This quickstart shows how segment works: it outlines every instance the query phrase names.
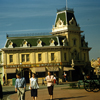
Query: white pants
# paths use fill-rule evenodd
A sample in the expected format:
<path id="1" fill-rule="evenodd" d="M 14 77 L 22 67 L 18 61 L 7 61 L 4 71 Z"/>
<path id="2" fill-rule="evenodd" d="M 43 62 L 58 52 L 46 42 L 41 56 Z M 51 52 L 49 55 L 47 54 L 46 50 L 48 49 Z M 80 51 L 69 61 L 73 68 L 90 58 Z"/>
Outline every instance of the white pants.
<path id="1" fill-rule="evenodd" d="M 17 92 L 18 96 L 18 100 L 25 100 L 25 89 L 23 88 L 18 88 Z"/>

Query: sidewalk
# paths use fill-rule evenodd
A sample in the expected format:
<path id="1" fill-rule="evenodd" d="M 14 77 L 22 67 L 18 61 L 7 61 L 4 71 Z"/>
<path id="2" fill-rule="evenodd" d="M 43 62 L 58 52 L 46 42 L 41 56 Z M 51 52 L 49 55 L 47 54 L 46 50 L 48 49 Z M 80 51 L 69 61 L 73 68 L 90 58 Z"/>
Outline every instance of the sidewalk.
<path id="1" fill-rule="evenodd" d="M 66 86 L 64 87 L 55 87 L 54 90 L 54 100 L 100 100 L 100 92 L 95 93 L 93 92 L 88 92 L 83 89 L 67 89 Z M 46 88 L 44 89 L 39 89 L 38 92 L 38 96 L 37 100 L 49 100 L 49 97 L 47 89 Z M 12 95 L 11 95 L 6 99 L 8 100 L 18 100 L 17 95 L 17 93 L 16 93 Z M 31 91 L 27 91 L 26 93 L 25 100 L 32 100 L 31 96 L 29 95 L 31 95 L 30 92 Z"/>

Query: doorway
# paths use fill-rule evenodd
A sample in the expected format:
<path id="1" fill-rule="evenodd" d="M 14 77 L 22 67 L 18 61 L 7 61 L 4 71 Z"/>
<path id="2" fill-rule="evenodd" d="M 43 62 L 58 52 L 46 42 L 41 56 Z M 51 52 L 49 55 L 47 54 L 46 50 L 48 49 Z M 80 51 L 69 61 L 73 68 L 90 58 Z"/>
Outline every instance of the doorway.
<path id="1" fill-rule="evenodd" d="M 29 69 L 27 68 L 26 67 L 23 71 L 24 76 L 23 74 L 24 78 L 25 76 L 26 83 L 29 83 Z"/>

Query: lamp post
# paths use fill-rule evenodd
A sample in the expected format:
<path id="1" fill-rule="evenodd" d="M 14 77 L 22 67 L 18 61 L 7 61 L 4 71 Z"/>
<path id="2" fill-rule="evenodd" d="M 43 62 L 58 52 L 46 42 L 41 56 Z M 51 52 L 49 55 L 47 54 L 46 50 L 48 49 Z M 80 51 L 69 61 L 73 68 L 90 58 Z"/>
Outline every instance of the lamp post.
<path id="1" fill-rule="evenodd" d="M 20 63 L 20 68 L 21 66 L 20 70 L 21 68 L 21 78 L 22 76 L 22 63 Z"/>

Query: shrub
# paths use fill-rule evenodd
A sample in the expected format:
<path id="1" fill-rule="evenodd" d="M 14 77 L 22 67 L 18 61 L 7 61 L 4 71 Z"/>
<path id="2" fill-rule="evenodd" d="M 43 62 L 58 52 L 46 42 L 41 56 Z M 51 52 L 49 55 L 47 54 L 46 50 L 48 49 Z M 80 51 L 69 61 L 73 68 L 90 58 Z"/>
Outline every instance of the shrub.
<path id="1" fill-rule="evenodd" d="M 70 87 L 72 87 L 73 88 L 77 86 L 76 83 L 70 83 L 70 85 L 69 83 Z"/>

